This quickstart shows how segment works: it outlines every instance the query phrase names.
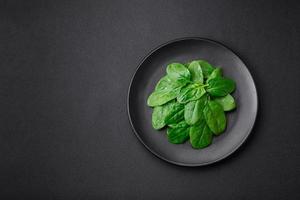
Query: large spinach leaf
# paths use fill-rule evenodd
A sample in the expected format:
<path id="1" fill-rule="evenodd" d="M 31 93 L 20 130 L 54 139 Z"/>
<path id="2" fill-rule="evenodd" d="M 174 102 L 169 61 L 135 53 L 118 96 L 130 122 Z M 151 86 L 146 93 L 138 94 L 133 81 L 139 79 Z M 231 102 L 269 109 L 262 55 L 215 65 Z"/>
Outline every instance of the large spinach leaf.
<path id="1" fill-rule="evenodd" d="M 168 139 L 171 143 L 178 144 L 184 143 L 185 141 L 189 139 L 189 127 L 187 123 L 184 121 L 182 121 L 176 124 L 172 125 L 172 127 L 168 127 L 167 131 Z"/>
<path id="2" fill-rule="evenodd" d="M 187 102 L 196 100 L 200 98 L 206 93 L 205 88 L 204 90 L 204 85 L 196 83 L 192 84 L 190 84 L 182 88 L 181 89 L 177 98 L 178 102 L 181 103 L 187 103 Z"/>
<path id="3" fill-rule="evenodd" d="M 209 101 L 206 105 L 204 109 L 204 116 L 207 124 L 210 129 L 214 134 L 218 135 L 224 131 L 226 127 L 226 119 L 225 114 L 221 105 L 214 101 Z"/>
<path id="4" fill-rule="evenodd" d="M 203 110 L 205 106 L 207 100 L 207 96 L 205 95 L 204 94 L 201 98 L 195 101 L 191 101 L 185 105 L 184 114 L 184 118 L 187 123 L 187 124 L 192 125 L 196 124 L 202 117 L 203 119 Z"/>
<path id="5" fill-rule="evenodd" d="M 224 96 L 225 96 L 230 93 L 234 91 L 235 87 L 235 82 L 232 80 L 227 78 L 217 77 L 216 78 L 209 80 L 208 83 L 207 91 L 210 95 L 215 96 L 219 96 L 217 97 Z"/>
<path id="6" fill-rule="evenodd" d="M 190 127 L 189 135 L 190 137 L 190 142 L 193 148 L 199 149 L 200 148 L 204 148 L 211 144 L 212 142 L 213 133 L 212 132 L 207 125 L 205 120 L 203 117 L 203 119 L 199 121 L 196 125 Z"/>

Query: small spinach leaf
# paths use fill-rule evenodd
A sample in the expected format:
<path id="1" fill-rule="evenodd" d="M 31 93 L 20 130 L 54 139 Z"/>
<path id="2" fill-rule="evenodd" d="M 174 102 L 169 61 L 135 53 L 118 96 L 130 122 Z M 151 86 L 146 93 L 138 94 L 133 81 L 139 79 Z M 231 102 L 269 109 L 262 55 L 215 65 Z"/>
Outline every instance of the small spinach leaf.
<path id="1" fill-rule="evenodd" d="M 197 149 L 202 148 L 204 148 L 211 144 L 212 142 L 213 133 L 212 132 L 207 125 L 205 120 L 203 118 L 200 122 L 195 125 L 190 127 L 189 136 L 190 136 L 190 140 L 192 147 Z"/>
<path id="2" fill-rule="evenodd" d="M 214 100 L 222 106 L 224 111 L 229 111 L 234 109 L 235 107 L 236 109 L 236 104 L 234 98 L 229 94 L 223 97 L 219 97 L 215 99 Z"/>
<path id="3" fill-rule="evenodd" d="M 206 93 L 205 88 L 204 90 L 204 85 L 196 83 L 192 84 L 190 84 L 182 88 L 181 89 L 177 98 L 178 102 L 181 103 L 186 103 L 190 101 L 196 100 L 200 98 Z"/>
<path id="4" fill-rule="evenodd" d="M 201 66 L 198 61 L 194 61 L 189 64 L 188 68 L 191 74 L 191 80 L 194 82 L 203 83 L 203 75 Z"/>
<path id="5" fill-rule="evenodd" d="M 210 95 L 215 96 L 219 96 L 217 97 L 224 96 L 225 96 L 230 93 L 234 91 L 235 87 L 235 82 L 232 80 L 227 78 L 217 77 L 216 78 L 209 80 L 208 83 L 207 91 Z"/>
<path id="6" fill-rule="evenodd" d="M 183 84 L 185 84 L 190 81 L 190 77 L 191 75 L 189 71 L 183 64 L 177 63 L 172 63 L 167 66 L 167 70 L 166 70 L 169 77 L 173 80 L 179 82 Z"/>
<path id="7" fill-rule="evenodd" d="M 203 110 L 205 106 L 205 104 L 207 100 L 207 96 L 205 95 L 204 94 L 201 98 L 195 101 L 191 101 L 185 105 L 184 115 L 185 121 L 188 123 L 186 124 L 192 125 L 196 124 L 202 117 L 203 119 Z"/>
<path id="8" fill-rule="evenodd" d="M 171 143 L 175 144 L 179 144 L 183 143 L 187 140 L 189 139 L 189 128 L 188 124 L 184 121 L 182 121 L 177 124 L 172 126 L 173 127 L 168 127 L 167 131 L 168 139 Z"/>
<path id="9" fill-rule="evenodd" d="M 214 134 L 218 135 L 222 133 L 225 130 L 226 126 L 226 119 L 225 114 L 221 105 L 214 101 L 208 101 L 204 109 L 204 116 L 207 124 L 210 129 Z"/>

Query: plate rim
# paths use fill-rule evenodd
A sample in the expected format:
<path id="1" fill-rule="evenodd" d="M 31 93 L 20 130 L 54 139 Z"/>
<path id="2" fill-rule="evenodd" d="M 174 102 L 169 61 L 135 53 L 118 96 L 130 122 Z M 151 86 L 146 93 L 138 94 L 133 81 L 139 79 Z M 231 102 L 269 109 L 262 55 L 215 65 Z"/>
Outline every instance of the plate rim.
<path id="1" fill-rule="evenodd" d="M 169 163 L 180 166 L 191 167 L 197 167 L 204 166 L 216 163 L 226 158 L 238 150 L 245 142 L 251 133 L 256 122 L 259 103 L 258 105 L 258 97 L 256 85 L 251 73 L 245 63 L 237 53 L 230 48 L 224 44 L 218 41 L 211 39 L 203 37 L 182 37 L 180 38 L 173 39 L 159 45 L 147 53 L 140 61 L 131 78 L 127 93 L 127 101 L 126 105 L 128 118 L 132 129 L 135 135 L 138 139 L 144 146 L 149 151 L 157 157 Z M 176 161 L 171 160 L 161 155 L 148 146 L 142 139 L 136 130 L 134 126 L 131 118 L 129 100 L 130 102 L 130 94 L 134 78 L 142 65 L 146 59 L 147 59 L 154 53 L 160 49 L 170 44 L 181 41 L 185 41 L 186 40 L 197 40 L 209 42 L 215 44 L 220 47 L 230 51 L 244 64 L 246 70 L 250 76 L 251 80 L 252 80 L 255 92 L 255 100 L 256 105 L 253 122 L 247 132 L 242 141 L 231 150 L 219 158 L 214 160 L 201 163 L 188 163 Z"/>

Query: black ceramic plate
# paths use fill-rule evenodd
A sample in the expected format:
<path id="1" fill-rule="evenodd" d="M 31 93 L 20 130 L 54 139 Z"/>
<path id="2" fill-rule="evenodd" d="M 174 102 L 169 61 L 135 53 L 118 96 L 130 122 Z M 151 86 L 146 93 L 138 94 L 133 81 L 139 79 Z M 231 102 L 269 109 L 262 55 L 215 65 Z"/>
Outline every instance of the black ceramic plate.
<path id="1" fill-rule="evenodd" d="M 171 41 L 158 47 L 147 56 L 143 60 L 138 67 L 131 81 L 128 94 L 128 103 L 127 101 L 129 119 L 135 133 L 141 142 L 154 154 L 160 158 L 171 163 L 186 166 L 196 166 L 207 165 L 218 161 L 226 157 L 235 151 L 245 140 L 250 133 L 255 121 L 257 110 L 257 94 L 254 82 L 248 70 L 243 62 L 238 56 L 225 46 L 217 42 L 211 40 L 200 38 L 184 38 Z M 180 62 L 184 63 L 196 59 L 204 59 L 216 66 L 221 66 L 224 76 L 234 79 L 237 87 L 233 95 L 236 99 L 237 109 L 232 112 L 227 113 L 227 127 L 225 132 L 218 137 L 214 137 L 213 142 L 208 148 L 198 150 L 193 149 L 188 141 L 184 144 L 172 144 L 168 142 L 166 134 L 166 129 L 159 131 L 153 129 L 151 123 L 152 108 L 149 108 L 146 103 L 149 95 L 153 90 L 159 79 L 164 76 L 167 64 L 174 62 Z"/>

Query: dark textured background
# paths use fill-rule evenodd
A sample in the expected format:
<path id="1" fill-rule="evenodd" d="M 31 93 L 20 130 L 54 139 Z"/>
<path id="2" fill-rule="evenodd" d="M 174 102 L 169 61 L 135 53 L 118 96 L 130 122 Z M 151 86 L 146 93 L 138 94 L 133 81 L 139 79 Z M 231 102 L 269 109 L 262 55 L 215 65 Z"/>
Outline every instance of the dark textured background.
<path id="1" fill-rule="evenodd" d="M 190 199 L 300 199 L 300 106 L 299 56 L 300 48 L 299 30 L 300 4 L 295 1 L 171 1 L 68 1 L 11 1 L 0 1 L 0 195 L 1 199 L 182 199 L 186 197 Z M 149 51 L 160 44 L 172 39 L 186 36 L 199 36 L 218 40 L 236 51 L 247 64 L 256 82 L 259 96 L 259 111 L 256 125 L 249 139 L 240 150 L 225 160 L 212 166 L 193 168 L 180 167 L 169 164 L 157 158 L 147 151 L 134 135 L 128 121 L 126 109 L 126 98 L 129 81 L 139 62 Z"/>

